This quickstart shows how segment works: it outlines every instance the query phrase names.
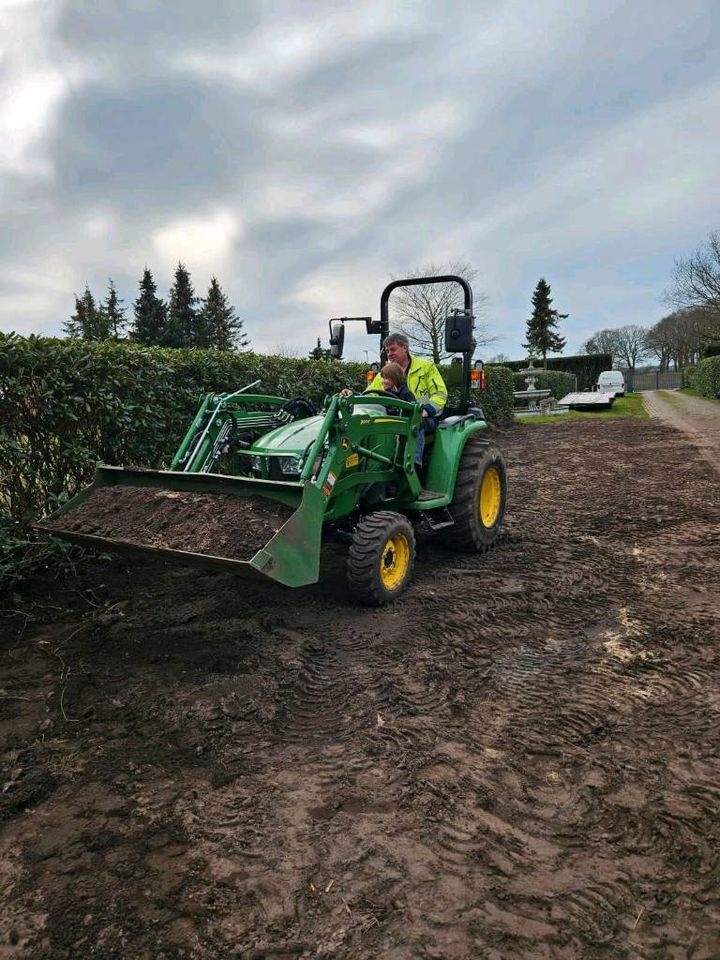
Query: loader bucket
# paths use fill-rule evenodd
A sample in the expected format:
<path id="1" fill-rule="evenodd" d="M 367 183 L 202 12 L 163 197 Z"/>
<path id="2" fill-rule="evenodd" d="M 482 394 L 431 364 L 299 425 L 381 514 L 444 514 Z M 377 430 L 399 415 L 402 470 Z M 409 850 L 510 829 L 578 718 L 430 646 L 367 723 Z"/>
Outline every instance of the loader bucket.
<path id="1" fill-rule="evenodd" d="M 226 567 L 244 575 L 268 577 L 288 586 L 300 586 L 317 582 L 325 498 L 320 490 L 310 482 L 275 481 L 215 474 L 128 469 L 100 464 L 97 468 L 94 483 L 35 526 L 37 530 L 65 540 L 109 552 L 149 555 L 198 565 Z"/>

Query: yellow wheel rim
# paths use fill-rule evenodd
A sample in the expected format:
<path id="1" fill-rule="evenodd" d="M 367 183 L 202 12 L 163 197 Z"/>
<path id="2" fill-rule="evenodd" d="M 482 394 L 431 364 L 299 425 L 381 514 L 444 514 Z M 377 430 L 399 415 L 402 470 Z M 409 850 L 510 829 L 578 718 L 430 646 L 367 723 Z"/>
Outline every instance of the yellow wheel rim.
<path id="1" fill-rule="evenodd" d="M 486 528 L 490 528 L 496 523 L 500 513 L 502 501 L 502 487 L 500 474 L 496 466 L 490 466 L 485 472 L 482 479 L 479 495 L 479 513 L 481 521 Z"/>
<path id="2" fill-rule="evenodd" d="M 410 548 L 407 538 L 402 534 L 398 533 L 387 541 L 383 549 L 380 562 L 380 575 L 383 586 L 389 591 L 397 589 L 402 583 L 408 572 L 410 561 Z"/>

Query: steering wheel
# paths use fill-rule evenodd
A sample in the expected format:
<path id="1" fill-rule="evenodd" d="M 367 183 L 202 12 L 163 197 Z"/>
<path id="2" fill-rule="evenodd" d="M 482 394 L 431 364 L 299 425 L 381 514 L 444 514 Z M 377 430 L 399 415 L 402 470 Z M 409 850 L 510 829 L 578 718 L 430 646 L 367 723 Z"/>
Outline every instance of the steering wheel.
<path id="1" fill-rule="evenodd" d="M 301 397 L 297 397 L 292 399 L 282 406 L 281 410 L 289 415 L 294 419 L 298 419 L 315 416 L 316 411 L 314 404 L 308 399 Z"/>
<path id="2" fill-rule="evenodd" d="M 400 398 L 395 394 L 383 389 L 368 389 L 363 392 L 366 394 L 372 394 L 384 397 L 387 397 L 393 400 L 398 401 Z"/>

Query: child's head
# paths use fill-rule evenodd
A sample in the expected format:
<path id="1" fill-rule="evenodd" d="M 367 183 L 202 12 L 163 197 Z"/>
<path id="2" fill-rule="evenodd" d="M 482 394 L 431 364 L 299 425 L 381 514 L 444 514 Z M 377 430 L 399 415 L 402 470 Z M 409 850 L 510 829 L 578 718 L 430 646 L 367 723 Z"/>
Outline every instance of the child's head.
<path id="1" fill-rule="evenodd" d="M 383 366 L 380 372 L 385 389 L 391 391 L 398 390 L 404 384 L 405 378 L 402 368 L 398 363 L 390 362 Z"/>

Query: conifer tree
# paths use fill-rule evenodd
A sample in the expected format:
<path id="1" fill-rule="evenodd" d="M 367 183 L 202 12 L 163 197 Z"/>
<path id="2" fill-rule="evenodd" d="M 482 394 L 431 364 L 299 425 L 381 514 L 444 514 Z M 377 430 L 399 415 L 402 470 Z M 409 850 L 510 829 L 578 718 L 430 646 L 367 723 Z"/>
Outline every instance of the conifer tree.
<path id="1" fill-rule="evenodd" d="M 74 339 L 82 336 L 84 313 L 84 307 L 83 300 L 74 294 L 75 304 L 75 311 L 68 320 L 63 322 L 63 329 L 67 336 Z"/>
<path id="2" fill-rule="evenodd" d="M 237 317 L 234 307 L 230 304 L 217 279 L 214 275 L 211 279 L 206 297 L 198 314 L 196 346 L 223 350 L 248 349 L 250 345 L 249 339 L 245 333 L 243 321 Z"/>
<path id="3" fill-rule="evenodd" d="M 527 341 L 522 346 L 535 356 L 542 356 L 544 367 L 547 367 L 547 353 L 561 353 L 567 341 L 557 333 L 556 328 L 559 319 L 566 319 L 570 314 L 561 314 L 552 308 L 551 287 L 542 277 L 538 282 L 532 297 L 533 312 L 531 318 L 527 321 L 526 334 Z"/>
<path id="4" fill-rule="evenodd" d="M 132 339 L 144 345 L 159 345 L 165 342 L 165 333 L 167 321 L 167 309 L 165 304 L 156 294 L 156 286 L 150 270 L 146 266 L 139 285 L 140 293 L 134 304 L 134 322 L 131 334 Z"/>
<path id="5" fill-rule="evenodd" d="M 81 297 L 75 296 L 75 313 L 62 326 L 69 337 L 90 340 L 105 339 L 102 335 L 104 330 L 104 319 L 87 284 Z"/>
<path id="6" fill-rule="evenodd" d="M 311 350 L 308 355 L 310 359 L 322 360 L 331 358 L 331 352 L 329 348 L 323 348 L 321 344 L 321 338 L 318 336 L 316 347 Z"/>
<path id="7" fill-rule="evenodd" d="M 107 328 L 107 338 L 111 338 L 118 341 L 127 321 L 125 316 L 126 310 L 122 305 L 123 301 L 118 297 L 114 282 L 110 277 L 108 284 L 108 293 L 102 306 L 101 310 L 104 316 L 104 322 Z"/>
<path id="8" fill-rule="evenodd" d="M 197 346 L 199 338 L 198 319 L 196 306 L 198 299 L 195 295 L 189 272 L 181 261 L 179 262 L 174 276 L 174 282 L 171 288 L 167 317 L 167 325 L 163 342 L 166 346 L 179 348 Z"/>

